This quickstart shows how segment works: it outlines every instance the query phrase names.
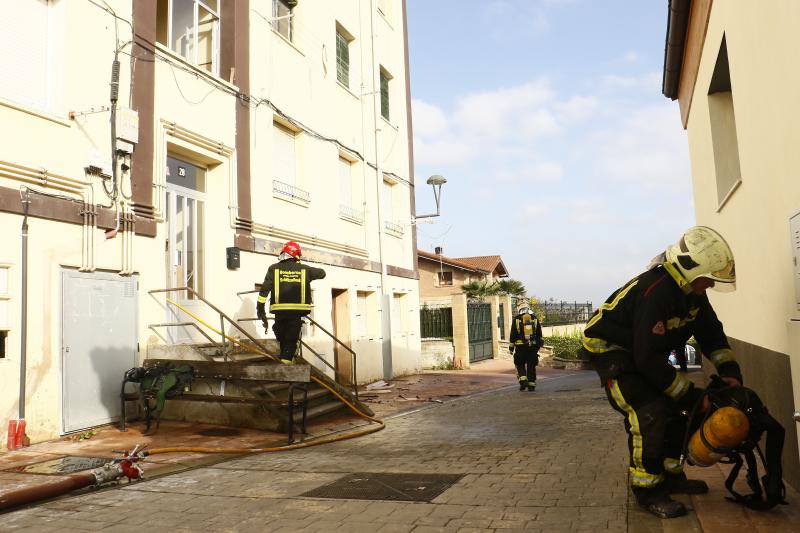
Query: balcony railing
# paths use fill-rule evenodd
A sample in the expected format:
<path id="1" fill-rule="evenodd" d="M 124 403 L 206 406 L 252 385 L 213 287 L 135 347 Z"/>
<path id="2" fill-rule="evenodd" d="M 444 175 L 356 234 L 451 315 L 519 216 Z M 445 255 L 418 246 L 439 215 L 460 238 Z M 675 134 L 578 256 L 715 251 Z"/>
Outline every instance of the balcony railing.
<path id="1" fill-rule="evenodd" d="M 403 225 L 388 221 L 384 221 L 384 227 L 387 232 L 395 235 L 399 236 L 403 235 L 404 231 Z"/>
<path id="2" fill-rule="evenodd" d="M 365 217 L 364 212 L 345 205 L 340 204 L 340 208 L 339 211 L 340 217 L 346 220 L 360 224 L 364 224 Z"/>
<path id="3" fill-rule="evenodd" d="M 288 199 L 295 202 L 301 203 L 306 205 L 310 203 L 310 193 L 294 186 L 277 180 L 273 180 L 273 194 L 276 196 Z"/>

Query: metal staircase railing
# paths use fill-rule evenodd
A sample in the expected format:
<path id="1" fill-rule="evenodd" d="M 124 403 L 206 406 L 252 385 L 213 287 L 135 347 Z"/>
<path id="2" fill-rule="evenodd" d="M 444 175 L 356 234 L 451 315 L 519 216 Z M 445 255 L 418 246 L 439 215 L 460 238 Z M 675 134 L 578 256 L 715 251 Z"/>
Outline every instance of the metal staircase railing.
<path id="1" fill-rule="evenodd" d="M 345 384 L 352 389 L 355 398 L 358 400 L 357 373 L 357 354 L 349 347 L 332 333 L 325 328 L 309 316 L 304 316 L 303 320 L 309 322 L 322 331 L 336 343 L 343 348 L 349 353 L 351 365 L 350 364 L 351 372 L 349 378 L 344 376 L 336 370 L 336 368 L 304 341 L 300 340 L 301 347 L 309 351 L 328 368 L 333 371 L 335 376 L 341 376 L 349 382 Z M 249 290 L 247 291 L 236 292 L 237 296 L 258 293 L 260 290 Z M 257 318 L 241 318 L 237 320 L 241 322 L 254 321 L 260 320 Z M 268 318 L 274 318 L 274 315 L 268 315 Z"/>

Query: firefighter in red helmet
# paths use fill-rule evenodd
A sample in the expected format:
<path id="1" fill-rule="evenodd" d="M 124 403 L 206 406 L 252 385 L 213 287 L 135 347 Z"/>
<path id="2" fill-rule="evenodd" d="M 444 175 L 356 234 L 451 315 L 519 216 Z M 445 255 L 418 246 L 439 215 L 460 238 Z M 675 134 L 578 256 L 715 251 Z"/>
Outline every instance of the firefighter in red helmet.
<path id="1" fill-rule="evenodd" d="M 289 240 L 283 247 L 276 263 L 270 266 L 260 289 L 257 305 L 257 315 L 267 330 L 268 326 L 265 305 L 269 295 L 270 301 L 269 311 L 274 315 L 273 330 L 280 346 L 281 358 L 284 362 L 291 362 L 295 355 L 301 335 L 302 317 L 308 315 L 312 308 L 311 282 L 317 279 L 322 279 L 327 275 L 323 269 L 309 266 L 301 263 L 302 252 L 298 243 Z"/>

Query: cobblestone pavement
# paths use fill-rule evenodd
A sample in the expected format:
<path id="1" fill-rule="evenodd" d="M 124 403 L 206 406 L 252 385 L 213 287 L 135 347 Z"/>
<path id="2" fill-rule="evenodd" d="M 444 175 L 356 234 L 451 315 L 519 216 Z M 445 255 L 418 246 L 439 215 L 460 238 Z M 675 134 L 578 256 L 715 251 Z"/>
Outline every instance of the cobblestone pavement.
<path id="1" fill-rule="evenodd" d="M 625 438 L 618 416 L 609 407 L 593 373 L 585 372 L 542 380 L 536 392 L 520 392 L 514 387 L 477 395 L 389 419 L 385 430 L 362 438 L 289 452 L 245 457 L 128 486 L 50 502 L 1 516 L 0 529 L 60 530 L 168 531 L 354 531 L 384 532 L 487 531 L 628 531 L 629 514 Z M 354 472 L 460 474 L 465 476 L 429 503 L 308 498 L 300 495 Z M 630 509 L 635 522 L 630 531 L 662 531 L 661 521 Z M 664 531 L 692 531 L 693 522 L 680 519 Z"/>

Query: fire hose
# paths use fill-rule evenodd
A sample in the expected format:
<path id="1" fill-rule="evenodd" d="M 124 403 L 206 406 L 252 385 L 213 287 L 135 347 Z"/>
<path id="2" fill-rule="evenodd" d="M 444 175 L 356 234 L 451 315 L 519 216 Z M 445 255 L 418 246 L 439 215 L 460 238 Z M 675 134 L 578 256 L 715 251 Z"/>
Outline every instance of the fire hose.
<path id="1" fill-rule="evenodd" d="M 69 475 L 56 482 L 18 490 L 0 494 L 0 511 L 61 495 L 87 487 L 98 487 L 125 477 L 130 481 L 143 479 L 144 472 L 139 464 L 149 456 L 171 453 L 233 454 L 237 455 L 281 452 L 336 442 L 367 435 L 385 429 L 385 423 L 381 420 L 365 413 L 330 386 L 318 378 L 311 376 L 312 380 L 322 387 L 326 389 L 357 415 L 376 424 L 359 431 L 324 437 L 305 442 L 280 446 L 252 448 L 188 447 L 181 446 L 156 448 L 147 451 L 138 445 L 130 452 L 124 452 L 123 457 L 114 459 L 102 467 L 87 473 Z M 243 348 L 253 349 L 252 346 L 245 345 L 238 339 L 229 336 L 218 330 L 173 300 L 167 299 L 169 303 L 175 306 L 211 330 L 224 336 L 228 340 Z M 259 347 L 255 347 L 258 352 L 270 358 L 275 358 Z"/>

